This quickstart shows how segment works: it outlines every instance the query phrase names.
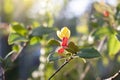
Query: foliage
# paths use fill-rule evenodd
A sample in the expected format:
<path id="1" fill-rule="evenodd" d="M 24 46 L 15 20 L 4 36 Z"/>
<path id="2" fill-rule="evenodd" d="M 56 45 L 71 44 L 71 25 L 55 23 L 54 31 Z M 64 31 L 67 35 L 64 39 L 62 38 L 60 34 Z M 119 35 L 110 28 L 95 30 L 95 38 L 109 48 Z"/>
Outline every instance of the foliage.
<path id="1" fill-rule="evenodd" d="M 108 77 L 109 75 L 113 75 L 114 71 L 118 69 L 120 65 L 119 66 L 120 58 L 120 32 L 119 28 L 120 23 L 119 19 L 120 17 L 119 12 L 120 14 L 120 4 L 113 8 L 112 6 L 108 5 L 104 2 L 94 2 L 93 5 L 93 12 L 92 10 L 90 15 L 88 12 L 87 14 L 91 17 L 85 21 L 87 22 L 82 23 L 82 27 L 79 22 L 76 27 L 71 22 L 67 23 L 73 26 L 64 27 L 59 30 L 55 27 L 52 27 L 57 24 L 53 25 L 54 21 L 54 19 L 51 13 L 46 9 L 46 13 L 43 15 L 44 19 L 41 18 L 40 25 L 38 21 L 33 22 L 33 24 L 26 26 L 25 22 L 22 23 L 18 22 L 14 22 L 9 25 L 8 33 L 8 43 L 12 48 L 12 50 L 4 57 L 0 57 L 0 62 L 1 66 L 5 72 L 5 73 L 11 69 L 15 67 L 15 61 L 24 50 L 25 49 L 30 47 L 30 48 L 29 52 L 33 50 L 31 46 L 39 45 L 40 51 L 40 55 L 39 59 L 40 63 L 38 68 L 36 68 L 30 72 L 31 77 L 28 77 L 34 80 L 38 80 L 44 78 L 47 80 L 49 80 L 52 78 L 55 80 L 63 80 L 67 79 L 71 80 L 75 80 L 79 78 L 80 78 L 80 80 L 86 79 L 84 80 L 96 80 L 97 78 L 104 79 Z M 13 8 L 14 10 L 13 5 L 8 4 L 10 0 L 6 0 L 6 4 L 4 6 L 5 10 L 4 8 L 6 14 L 12 14 Z M 39 76 L 35 77 L 34 76 L 34 72 L 38 72 L 37 75 Z M 7 9 L 8 6 L 10 6 L 10 10 Z M 28 5 L 31 5 L 31 3 L 29 4 L 25 3 Z M 86 19 L 86 16 L 83 18 Z M 58 23 L 57 26 L 59 26 Z M 77 28 L 77 30 L 74 29 Z M 58 38 L 55 37 L 57 36 Z M 48 63 L 51 62 L 53 63 Z M 106 71 L 109 70 L 111 71 Z M 52 72 L 55 71 L 54 73 Z M 108 72 L 110 73 L 105 73 Z M 39 75 L 42 74 L 44 75 Z M 84 77 L 82 76 L 85 75 Z"/>

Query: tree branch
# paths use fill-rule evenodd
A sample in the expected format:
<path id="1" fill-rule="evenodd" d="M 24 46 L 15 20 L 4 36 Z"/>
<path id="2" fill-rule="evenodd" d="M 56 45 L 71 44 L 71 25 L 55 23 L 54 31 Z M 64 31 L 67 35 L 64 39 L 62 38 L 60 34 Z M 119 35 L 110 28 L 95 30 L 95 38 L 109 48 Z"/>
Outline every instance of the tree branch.
<path id="1" fill-rule="evenodd" d="M 120 69 L 117 73 L 110 77 L 104 80 L 117 80 L 114 78 L 120 77 Z"/>
<path id="2" fill-rule="evenodd" d="M 73 59 L 73 57 L 69 57 L 71 58 L 67 60 L 63 63 L 65 64 L 63 64 L 51 75 L 48 80 L 51 80 L 61 69 Z"/>
<path id="3" fill-rule="evenodd" d="M 80 79 L 80 80 L 84 80 L 85 77 L 90 68 L 90 65 L 88 64 L 85 69 L 83 73 L 81 74 Z"/>
<path id="4" fill-rule="evenodd" d="M 81 74 L 80 79 L 80 80 L 84 80 L 85 77 L 90 68 L 90 64 L 88 64 L 85 69 L 83 73 Z M 104 45 L 106 38 L 105 36 L 104 39 L 102 41 L 101 40 L 97 49 L 99 52 L 101 51 Z"/>
<path id="5" fill-rule="evenodd" d="M 21 48 L 18 53 L 13 53 L 11 57 L 11 61 L 14 62 L 17 58 L 27 45 L 28 43 L 29 42 L 25 42 Z"/>
<path id="6" fill-rule="evenodd" d="M 0 80 L 5 80 L 5 77 L 4 72 L 5 72 L 1 65 L 0 66 Z"/>
<path id="7" fill-rule="evenodd" d="M 104 40 L 101 40 L 97 49 L 100 53 L 104 45 L 106 39 L 106 35 L 103 39 Z"/>

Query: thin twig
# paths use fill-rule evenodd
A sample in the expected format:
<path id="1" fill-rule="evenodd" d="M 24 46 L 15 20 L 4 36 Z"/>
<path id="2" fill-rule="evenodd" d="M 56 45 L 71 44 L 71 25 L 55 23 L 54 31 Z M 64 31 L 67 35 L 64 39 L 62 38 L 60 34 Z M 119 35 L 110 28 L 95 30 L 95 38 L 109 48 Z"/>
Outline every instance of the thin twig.
<path id="1" fill-rule="evenodd" d="M 63 64 L 51 75 L 48 80 L 51 80 L 61 69 L 73 59 L 73 57 L 71 57 L 71 58 L 65 61 L 64 64 Z"/>
<path id="2" fill-rule="evenodd" d="M 6 59 L 15 52 L 13 51 L 10 52 L 6 55 L 4 59 Z"/>
<path id="3" fill-rule="evenodd" d="M 81 74 L 80 80 L 84 80 L 85 77 L 90 68 L 90 64 L 88 64 L 85 69 L 85 70 L 82 75 Z M 101 40 L 97 49 L 100 53 L 104 45 L 106 38 L 105 36 L 104 39 L 102 41 Z"/>
<path id="4" fill-rule="evenodd" d="M 103 80 L 115 80 L 116 77 L 120 76 L 120 69 L 117 73 L 110 77 L 106 79 Z"/>
<path id="5" fill-rule="evenodd" d="M 5 77 L 4 72 L 5 72 L 1 65 L 0 66 L 0 80 L 5 80 Z"/>
<path id="6" fill-rule="evenodd" d="M 104 40 L 100 40 L 102 41 L 100 42 L 98 47 L 97 49 L 100 53 L 104 45 L 106 39 L 106 35 L 103 39 Z"/>
<path id="7" fill-rule="evenodd" d="M 18 53 L 12 54 L 11 59 L 12 62 L 14 62 L 20 54 L 21 52 L 22 54 L 22 52 L 26 46 L 27 46 L 28 42 L 25 42 L 21 48 Z"/>
<path id="8" fill-rule="evenodd" d="M 88 64 L 85 69 L 83 73 L 81 74 L 80 79 L 80 80 L 84 80 L 85 77 L 90 68 L 90 65 Z"/>
<path id="9" fill-rule="evenodd" d="M 85 70 L 81 76 L 80 75 L 80 80 L 84 80 L 85 77 L 90 68 L 90 64 L 88 64 L 85 69 Z M 106 37 L 104 37 L 104 39 L 100 42 L 98 48 L 96 49 L 100 52 L 102 49 L 104 45 L 104 43 L 106 39 Z"/>

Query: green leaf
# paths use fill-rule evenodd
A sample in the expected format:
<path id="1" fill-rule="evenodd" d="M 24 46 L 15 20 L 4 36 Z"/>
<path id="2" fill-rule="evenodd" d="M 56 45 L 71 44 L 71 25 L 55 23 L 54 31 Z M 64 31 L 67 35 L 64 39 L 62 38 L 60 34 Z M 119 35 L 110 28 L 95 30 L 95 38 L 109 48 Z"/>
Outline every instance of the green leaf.
<path id="1" fill-rule="evenodd" d="M 18 52 L 19 52 L 20 48 L 20 46 L 18 45 L 13 45 L 12 48 L 13 51 Z"/>
<path id="2" fill-rule="evenodd" d="M 0 56 L 0 65 L 2 63 L 4 59 Z"/>
<path id="3" fill-rule="evenodd" d="M 74 44 L 74 42 L 70 42 L 68 45 L 68 47 L 66 49 L 67 51 L 73 53 L 73 54 L 79 51 L 79 47 Z"/>
<path id="4" fill-rule="evenodd" d="M 60 46 L 60 45 L 59 41 L 53 39 L 48 41 L 48 46 Z"/>
<path id="5" fill-rule="evenodd" d="M 82 48 L 84 49 L 79 49 L 81 50 L 77 53 L 77 57 L 78 56 L 81 58 L 89 58 L 87 59 L 99 57 L 101 56 L 99 52 L 94 48 Z"/>
<path id="6" fill-rule="evenodd" d="M 107 44 L 108 49 L 108 53 L 111 55 L 115 55 L 120 49 L 120 43 L 116 36 L 115 35 L 111 35 L 108 40 L 108 46 Z"/>
<path id="7" fill-rule="evenodd" d="M 94 39 L 99 39 L 106 35 L 108 36 L 114 33 L 114 30 L 109 27 L 102 27 L 98 29 L 93 33 L 93 36 L 96 38 Z"/>
<path id="8" fill-rule="evenodd" d="M 14 32 L 15 30 L 15 33 L 18 33 L 24 36 L 28 33 L 27 29 L 21 24 L 19 23 L 13 23 L 11 27 Z"/>
<path id="9" fill-rule="evenodd" d="M 55 32 L 54 28 L 46 27 L 38 27 L 34 29 L 33 30 L 31 35 L 34 36 L 42 36 L 46 34 L 51 34 L 49 33 Z"/>
<path id="10" fill-rule="evenodd" d="M 6 71 L 11 68 L 13 67 L 13 63 L 10 58 L 7 58 L 3 60 L 2 66 L 4 69 Z"/>
<path id="11" fill-rule="evenodd" d="M 11 33 L 10 35 L 9 33 L 8 42 L 10 45 L 14 43 L 23 42 L 27 42 L 29 40 L 23 36 L 22 36 L 19 34 L 15 33 Z"/>
<path id="12" fill-rule="evenodd" d="M 32 37 L 30 40 L 30 45 L 32 45 L 36 44 L 40 42 L 40 38 L 38 37 Z"/>
<path id="13" fill-rule="evenodd" d="M 47 60 L 48 62 L 55 61 L 61 59 L 61 57 L 59 56 L 55 56 L 53 55 L 58 53 L 52 53 L 48 55 Z"/>

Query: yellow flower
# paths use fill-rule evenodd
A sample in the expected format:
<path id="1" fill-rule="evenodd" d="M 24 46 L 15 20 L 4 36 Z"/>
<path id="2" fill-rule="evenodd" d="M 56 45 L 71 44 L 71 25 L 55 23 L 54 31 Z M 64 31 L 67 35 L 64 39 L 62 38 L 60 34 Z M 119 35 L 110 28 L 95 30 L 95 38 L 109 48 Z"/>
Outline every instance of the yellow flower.
<path id="1" fill-rule="evenodd" d="M 62 31 L 57 31 L 57 35 L 61 40 L 65 37 L 69 38 L 71 33 L 70 30 L 66 27 L 64 27 L 60 30 Z"/>

